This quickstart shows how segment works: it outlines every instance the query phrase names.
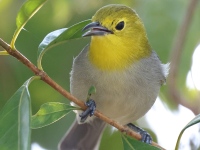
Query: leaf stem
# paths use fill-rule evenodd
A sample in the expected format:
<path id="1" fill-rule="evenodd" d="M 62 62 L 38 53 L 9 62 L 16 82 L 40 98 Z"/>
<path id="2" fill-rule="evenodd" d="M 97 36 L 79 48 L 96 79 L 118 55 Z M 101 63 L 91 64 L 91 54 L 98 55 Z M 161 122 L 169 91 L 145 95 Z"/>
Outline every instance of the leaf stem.
<path id="1" fill-rule="evenodd" d="M 180 142 L 180 140 L 182 136 L 182 135 L 185 130 L 182 130 L 178 137 L 178 139 L 176 143 L 175 150 L 178 150 Z"/>
<path id="2" fill-rule="evenodd" d="M 4 50 L 5 51 L 0 51 L 0 55 L 9 55 L 8 52 Z"/>

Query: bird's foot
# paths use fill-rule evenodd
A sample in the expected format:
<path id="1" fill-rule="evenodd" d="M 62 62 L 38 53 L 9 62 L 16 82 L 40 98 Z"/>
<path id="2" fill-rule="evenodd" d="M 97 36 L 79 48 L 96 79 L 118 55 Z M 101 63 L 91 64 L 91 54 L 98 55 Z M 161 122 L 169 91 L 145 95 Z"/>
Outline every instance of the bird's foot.
<path id="1" fill-rule="evenodd" d="M 150 134 L 146 131 L 138 127 L 131 123 L 127 124 L 128 127 L 140 134 L 142 138 L 141 141 L 145 143 L 150 144 L 152 143 L 152 138 Z"/>
<path id="2" fill-rule="evenodd" d="M 96 109 L 96 104 L 94 100 L 90 99 L 84 104 L 88 107 L 88 108 L 78 116 L 82 117 L 81 118 L 80 122 L 85 122 L 85 121 L 89 115 L 90 117 L 93 116 Z"/>

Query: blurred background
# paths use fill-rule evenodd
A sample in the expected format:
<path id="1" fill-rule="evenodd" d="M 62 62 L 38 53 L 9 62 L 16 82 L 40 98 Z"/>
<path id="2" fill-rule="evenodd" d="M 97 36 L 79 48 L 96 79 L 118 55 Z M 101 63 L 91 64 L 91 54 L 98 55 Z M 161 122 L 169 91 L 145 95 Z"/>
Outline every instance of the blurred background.
<path id="1" fill-rule="evenodd" d="M 100 8 L 105 5 L 113 3 L 122 3 L 135 9 L 143 21 L 147 32 L 148 37 L 152 47 L 158 54 L 162 62 L 166 63 L 170 61 L 172 56 L 176 56 L 173 50 L 176 44 L 179 40 L 178 35 L 182 26 L 188 6 L 191 1 L 183 0 L 113 0 L 100 0 L 96 1 L 92 0 L 56 0 L 49 0 L 27 24 L 19 36 L 16 43 L 16 48 L 36 65 L 37 48 L 45 35 L 54 30 L 70 26 L 83 20 L 90 19 L 95 12 Z M 198 49 L 200 41 L 200 3 L 197 3 L 193 9 L 194 11 L 189 18 L 190 25 L 186 36 L 182 50 L 178 55 L 180 58 L 180 64 L 176 69 L 176 76 L 171 76 L 166 85 L 161 88 L 160 95 L 152 109 L 142 118 L 137 123 L 142 127 L 148 130 L 152 135 L 155 141 L 159 143 L 162 147 L 173 150 L 179 133 L 184 126 L 196 115 L 200 113 L 200 45 Z M 50 77 L 67 90 L 69 91 L 69 75 L 71 68 L 73 59 L 89 41 L 89 37 L 83 39 L 73 40 L 49 50 L 45 55 L 42 63 L 44 69 Z M 34 75 L 31 71 L 18 61 L 10 56 L 0 56 L 0 110 L 4 106 L 6 102 L 19 87 L 29 78 Z M 59 141 L 68 129 L 75 117 L 74 113 L 71 113 L 59 121 L 49 126 L 36 130 L 32 130 L 32 150 L 41 149 L 56 150 Z M 16 14 L 25 0 L 0 0 L 0 37 L 9 44 L 16 27 L 15 22 Z M 35 81 L 29 86 L 32 102 L 32 111 L 34 115 L 43 103 L 50 102 L 60 102 L 69 103 L 69 101 L 46 84 L 41 81 Z M 101 143 L 100 150 L 122 150 L 122 143 L 120 133 L 109 127 L 105 130 Z M 196 125 L 185 132 L 182 140 L 181 149 L 198 149 L 200 139 L 199 126 Z"/>

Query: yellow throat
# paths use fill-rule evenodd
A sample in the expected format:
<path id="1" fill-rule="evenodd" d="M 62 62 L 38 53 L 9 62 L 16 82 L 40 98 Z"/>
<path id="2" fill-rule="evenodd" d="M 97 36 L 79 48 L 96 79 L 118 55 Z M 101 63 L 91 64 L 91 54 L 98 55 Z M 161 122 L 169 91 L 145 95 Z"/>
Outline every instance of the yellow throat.
<path id="1" fill-rule="evenodd" d="M 98 22 L 104 27 L 113 32 L 113 34 L 108 34 L 100 36 L 92 36 L 89 51 L 89 59 L 93 65 L 102 70 L 112 71 L 115 70 L 122 70 L 127 68 L 135 62 L 143 58 L 150 56 L 151 52 L 151 48 L 149 44 L 143 24 L 134 10 L 125 8 L 126 9 L 121 8 L 120 10 L 110 9 L 111 6 L 102 8 L 93 16 L 92 21 Z M 116 30 L 117 23 L 124 21 L 124 28 L 120 30 Z"/>

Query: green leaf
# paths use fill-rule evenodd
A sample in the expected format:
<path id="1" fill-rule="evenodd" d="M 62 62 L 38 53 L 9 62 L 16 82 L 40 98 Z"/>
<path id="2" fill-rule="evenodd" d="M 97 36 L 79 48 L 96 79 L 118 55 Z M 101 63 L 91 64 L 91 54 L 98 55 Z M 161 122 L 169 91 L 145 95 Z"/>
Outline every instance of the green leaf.
<path id="1" fill-rule="evenodd" d="M 77 110 L 78 108 L 62 103 L 56 102 L 50 102 L 42 105 L 40 109 L 36 114 L 32 116 L 31 121 L 31 127 L 32 129 L 43 128 L 41 127 L 47 126 L 57 121 L 66 115 L 71 111 L 73 110 Z"/>
<path id="2" fill-rule="evenodd" d="M 181 137 L 184 131 L 191 126 L 192 126 L 200 122 L 200 114 L 198 115 L 193 119 L 183 128 L 178 137 L 178 140 L 177 141 L 175 150 L 179 150 L 178 149 L 180 142 Z"/>
<path id="3" fill-rule="evenodd" d="M 17 28 L 13 36 L 13 38 L 11 42 L 11 46 L 14 50 L 15 46 L 14 45 L 17 38 L 20 32 L 25 25 L 30 19 L 44 4 L 47 0 L 29 0 L 25 2 L 20 9 L 18 13 L 16 18 L 16 22 Z"/>
<path id="4" fill-rule="evenodd" d="M 96 93 L 96 89 L 95 86 L 91 86 L 89 90 L 88 91 L 88 95 L 95 94 Z"/>
<path id="5" fill-rule="evenodd" d="M 90 99 L 91 95 L 96 93 L 96 89 L 95 86 L 91 86 L 88 91 L 87 101 Z"/>
<path id="6" fill-rule="evenodd" d="M 151 145 L 141 142 L 130 137 L 122 134 L 122 136 L 123 146 L 124 150 L 160 150 L 160 149 Z"/>
<path id="7" fill-rule="evenodd" d="M 6 150 L 17 149 L 22 150 L 26 150 L 30 149 L 30 142 L 31 132 L 30 127 L 31 121 L 30 116 L 31 118 L 31 100 L 28 89 L 28 86 L 32 80 L 36 78 L 37 77 L 32 77 L 23 84 L 17 91 L 8 101 L 1 111 L 0 112 L 0 149 Z"/>
<path id="8" fill-rule="evenodd" d="M 64 28 L 62 29 L 56 30 L 52 32 L 47 35 L 46 36 L 40 44 L 38 48 L 38 55 L 37 64 L 38 68 L 42 70 L 42 66 L 41 63 L 43 55 L 47 50 L 59 44 L 66 42 L 68 40 L 74 39 L 81 38 L 83 33 L 82 32 L 83 27 L 92 21 L 90 20 L 86 20 L 72 26 L 68 28 Z"/>

